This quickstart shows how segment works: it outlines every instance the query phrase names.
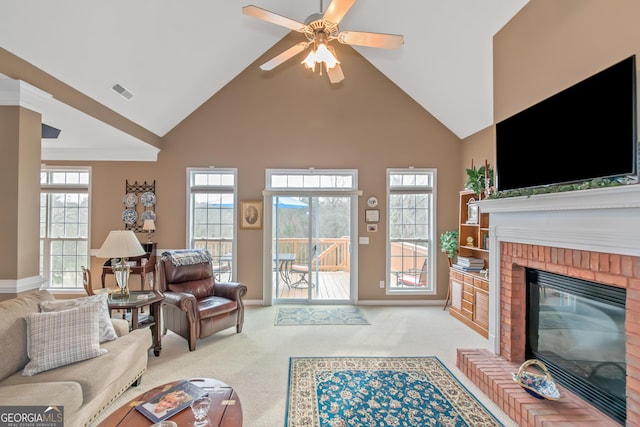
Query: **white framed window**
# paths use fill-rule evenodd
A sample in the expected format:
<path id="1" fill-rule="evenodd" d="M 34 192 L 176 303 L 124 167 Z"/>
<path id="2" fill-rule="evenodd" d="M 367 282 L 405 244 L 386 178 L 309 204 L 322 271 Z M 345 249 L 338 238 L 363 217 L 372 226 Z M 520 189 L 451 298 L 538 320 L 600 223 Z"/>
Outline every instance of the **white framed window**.
<path id="1" fill-rule="evenodd" d="M 90 226 L 90 193 L 91 171 L 90 167 L 42 167 L 40 181 L 41 186 L 40 209 L 40 273 L 46 280 L 49 287 L 53 289 L 82 289 L 82 266 L 88 266 L 90 258 L 89 234 Z"/>
<path id="2" fill-rule="evenodd" d="M 386 293 L 436 294 L 435 282 L 436 248 L 434 236 L 435 232 L 435 203 L 436 173 L 435 169 L 387 169 L 387 280 Z"/>
<path id="3" fill-rule="evenodd" d="M 299 191 L 303 190 L 312 191 L 337 191 L 341 192 L 350 191 L 354 191 L 357 187 L 357 176 L 355 170 L 320 170 L 311 169 L 307 170 L 267 170 L 266 174 L 267 190 L 278 190 Z"/>
<path id="4" fill-rule="evenodd" d="M 235 259 L 237 188 L 237 168 L 188 168 L 188 187 L 187 191 L 188 195 L 188 238 L 187 247 L 195 249 L 207 249 L 214 259 L 213 265 L 217 280 L 223 281 L 232 279 L 235 275 Z"/>

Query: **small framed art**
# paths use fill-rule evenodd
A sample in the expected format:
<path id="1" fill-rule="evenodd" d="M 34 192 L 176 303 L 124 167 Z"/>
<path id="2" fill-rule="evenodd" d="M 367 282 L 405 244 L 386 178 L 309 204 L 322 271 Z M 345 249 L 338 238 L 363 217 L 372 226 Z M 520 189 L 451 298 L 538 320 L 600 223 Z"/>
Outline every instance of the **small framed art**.
<path id="1" fill-rule="evenodd" d="M 473 203 L 471 203 L 472 199 L 468 204 L 468 217 L 466 223 L 469 224 L 478 224 L 479 218 L 479 208 L 477 204 Z"/>
<path id="2" fill-rule="evenodd" d="M 240 204 L 240 229 L 262 229 L 262 211 L 263 201 L 242 201 Z"/>
<path id="3" fill-rule="evenodd" d="M 365 212 L 365 222 L 370 223 L 375 223 L 379 222 L 379 210 L 377 209 L 366 209 Z"/>

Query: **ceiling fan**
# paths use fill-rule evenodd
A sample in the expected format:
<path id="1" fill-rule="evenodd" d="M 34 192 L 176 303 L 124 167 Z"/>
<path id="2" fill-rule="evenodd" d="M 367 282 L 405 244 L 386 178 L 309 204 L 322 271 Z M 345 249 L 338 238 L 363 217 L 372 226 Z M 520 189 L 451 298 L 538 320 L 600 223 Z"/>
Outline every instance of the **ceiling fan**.
<path id="1" fill-rule="evenodd" d="M 311 15 L 302 23 L 253 5 L 243 6 L 243 13 L 250 16 L 285 27 L 305 35 L 308 41 L 298 43 L 260 66 L 261 69 L 266 71 L 271 70 L 311 46 L 311 50 L 303 62 L 308 69 L 315 71 L 315 65 L 319 64 L 321 74 L 323 62 L 331 83 L 338 83 L 344 79 L 344 75 L 334 49 L 329 43 L 334 40 L 344 44 L 379 48 L 396 49 L 403 45 L 404 40 L 402 35 L 349 31 L 339 31 L 338 24 L 357 0 L 332 0 L 325 13 L 316 13 Z M 319 6 L 322 12 L 322 0 Z"/>

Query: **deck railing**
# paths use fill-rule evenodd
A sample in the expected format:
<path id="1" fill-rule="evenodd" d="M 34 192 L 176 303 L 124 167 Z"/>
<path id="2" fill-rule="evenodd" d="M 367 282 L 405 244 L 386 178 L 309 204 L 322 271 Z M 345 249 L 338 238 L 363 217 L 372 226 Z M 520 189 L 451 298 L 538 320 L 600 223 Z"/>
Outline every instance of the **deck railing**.
<path id="1" fill-rule="evenodd" d="M 315 245 L 318 256 L 317 267 L 319 271 L 350 271 L 349 242 L 348 236 L 340 238 L 328 238 L 312 239 L 311 248 Z M 426 247 L 418 244 L 405 242 L 393 242 L 392 247 L 391 264 L 392 271 L 404 272 L 420 269 L 425 259 L 428 255 Z M 295 262 L 299 264 L 309 262 L 309 241 L 305 238 L 280 238 L 273 241 L 273 253 L 286 253 L 295 255 Z M 216 262 L 222 257 L 232 253 L 233 241 L 226 239 L 200 239 L 195 241 L 195 248 L 207 248 Z"/>
<path id="2" fill-rule="evenodd" d="M 309 240 L 302 238 L 281 238 L 274 242 L 274 253 L 290 253 L 295 254 L 296 263 L 307 263 L 309 259 L 309 247 L 316 246 L 317 258 L 317 268 L 321 271 L 349 271 L 350 267 L 349 258 L 349 237 L 341 238 L 328 238 L 312 239 L 311 245 L 309 245 Z M 275 247 L 277 241 L 279 247 Z"/>
<path id="3" fill-rule="evenodd" d="M 349 271 L 350 267 L 349 256 L 349 237 L 341 238 L 329 238 L 313 239 L 311 246 L 316 245 L 316 249 L 318 254 L 317 266 L 320 271 Z M 275 248 L 276 240 L 274 240 L 274 254 L 279 253 L 295 254 L 295 263 L 306 263 L 309 259 L 309 243 L 308 239 L 302 238 L 280 238 L 278 248 Z M 196 248 L 206 248 L 211 254 L 214 259 L 214 263 L 219 262 L 220 258 L 232 253 L 233 241 L 226 239 L 199 239 L 194 241 Z"/>

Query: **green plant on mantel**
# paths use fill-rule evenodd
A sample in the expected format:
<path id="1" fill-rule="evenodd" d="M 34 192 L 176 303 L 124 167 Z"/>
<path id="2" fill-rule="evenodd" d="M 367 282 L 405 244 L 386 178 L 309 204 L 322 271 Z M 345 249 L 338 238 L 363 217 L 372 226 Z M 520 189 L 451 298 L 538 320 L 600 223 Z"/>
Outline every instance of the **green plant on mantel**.
<path id="1" fill-rule="evenodd" d="M 443 232 L 440 236 L 441 252 L 446 253 L 449 260 L 449 265 L 451 265 L 453 260 L 457 254 L 459 245 L 458 246 L 459 230 L 450 230 Z"/>
<path id="2" fill-rule="evenodd" d="M 574 184 L 568 184 L 526 189 L 501 191 L 494 192 L 488 196 L 488 199 L 496 199 L 523 196 L 530 196 L 540 194 L 546 194 L 571 191 L 589 189 L 608 187 L 612 187 L 631 184 L 630 180 L 624 177 L 617 177 L 615 178 L 601 178 Z"/>
<path id="3" fill-rule="evenodd" d="M 466 189 L 474 191 L 474 193 L 478 195 L 482 195 L 487 186 L 486 180 L 490 181 L 488 187 L 493 188 L 494 184 L 494 171 L 491 166 L 487 164 L 478 168 L 474 167 L 473 162 L 471 168 L 466 169 L 467 176 L 467 180 L 465 184 Z M 488 172 L 484 173 L 486 169 Z"/>

